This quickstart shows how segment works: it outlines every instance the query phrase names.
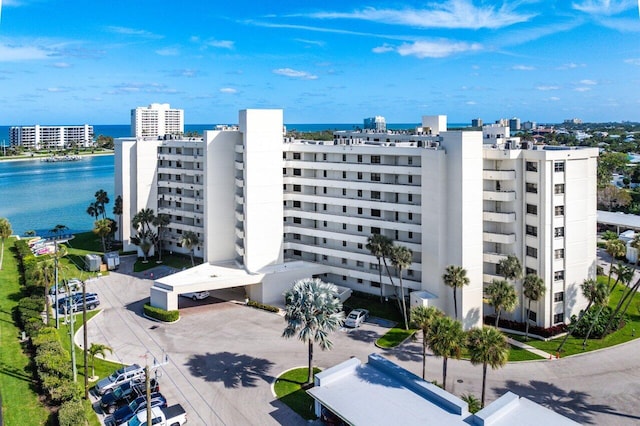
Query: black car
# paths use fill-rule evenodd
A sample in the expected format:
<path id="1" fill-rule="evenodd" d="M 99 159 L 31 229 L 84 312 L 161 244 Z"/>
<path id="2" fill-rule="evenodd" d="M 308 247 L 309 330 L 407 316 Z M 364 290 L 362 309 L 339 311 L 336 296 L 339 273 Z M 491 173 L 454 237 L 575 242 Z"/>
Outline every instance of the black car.
<path id="1" fill-rule="evenodd" d="M 137 398 L 127 405 L 120 408 L 115 411 L 112 416 L 106 417 L 105 422 L 105 426 L 116 426 L 128 421 L 139 412 L 146 409 L 147 405 L 147 401 L 146 394 Z M 160 392 L 151 393 L 151 407 L 167 407 L 167 400 Z"/>
<path id="2" fill-rule="evenodd" d="M 82 294 L 78 295 L 75 295 L 69 298 L 65 298 L 60 304 L 59 302 L 59 313 L 75 312 L 82 311 L 84 306 Z M 87 293 L 86 298 L 86 305 L 88 310 L 94 309 L 101 304 L 97 294 L 93 293 Z"/>
<path id="3" fill-rule="evenodd" d="M 146 394 L 146 385 L 143 379 L 139 381 L 128 381 L 117 387 L 111 392 L 105 393 L 100 400 L 100 405 L 105 413 L 113 413 L 119 407 L 132 401 L 142 395 Z M 159 385 L 156 379 L 151 379 L 150 384 L 151 392 L 159 392 Z"/>

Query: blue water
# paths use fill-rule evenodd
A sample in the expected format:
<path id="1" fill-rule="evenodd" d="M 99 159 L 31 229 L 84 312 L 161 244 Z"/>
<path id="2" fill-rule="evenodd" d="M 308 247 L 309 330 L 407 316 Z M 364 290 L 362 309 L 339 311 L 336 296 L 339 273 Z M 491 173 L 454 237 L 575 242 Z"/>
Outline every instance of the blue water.
<path id="1" fill-rule="evenodd" d="M 8 218 L 15 234 L 23 235 L 27 230 L 47 231 L 59 224 L 65 225 L 73 231 L 87 231 L 93 228 L 94 218 L 86 213 L 87 208 L 95 199 L 93 194 L 101 188 L 109 194 L 110 202 L 106 207 L 108 217 L 113 217 L 112 212 L 114 200 L 114 155 L 105 156 L 85 157 L 78 161 L 49 163 L 38 160 L 8 161 L 0 161 L 0 217 Z"/>

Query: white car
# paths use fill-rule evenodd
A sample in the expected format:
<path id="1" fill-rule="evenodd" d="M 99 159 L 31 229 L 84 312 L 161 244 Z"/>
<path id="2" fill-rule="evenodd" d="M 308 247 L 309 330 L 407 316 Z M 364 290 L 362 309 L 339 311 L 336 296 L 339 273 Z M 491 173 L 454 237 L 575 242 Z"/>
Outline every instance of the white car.
<path id="1" fill-rule="evenodd" d="M 344 326 L 356 328 L 360 326 L 369 316 L 369 311 L 365 309 L 353 309 L 348 315 L 344 322 Z"/>
<path id="2" fill-rule="evenodd" d="M 195 301 L 197 300 L 201 300 L 207 298 L 211 294 L 207 291 L 202 291 L 198 292 L 194 292 L 184 293 L 180 295 L 187 298 L 189 298 Z"/>

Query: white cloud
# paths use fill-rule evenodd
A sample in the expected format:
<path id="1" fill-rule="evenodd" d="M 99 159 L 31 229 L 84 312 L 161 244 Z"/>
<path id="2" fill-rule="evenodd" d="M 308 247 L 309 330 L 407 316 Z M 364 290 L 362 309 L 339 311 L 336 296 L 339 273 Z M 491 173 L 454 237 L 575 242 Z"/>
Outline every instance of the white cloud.
<path id="1" fill-rule="evenodd" d="M 237 93 L 237 90 L 233 88 L 225 87 L 218 90 L 222 93 L 229 94 L 233 94 Z"/>
<path id="2" fill-rule="evenodd" d="M 118 26 L 107 26 L 106 29 L 109 33 L 110 32 L 117 34 L 125 35 L 138 36 L 146 38 L 155 38 L 153 39 L 163 38 L 163 36 L 155 34 L 151 32 L 144 30 Z"/>
<path id="3" fill-rule="evenodd" d="M 72 65 L 68 63 L 64 62 L 56 62 L 58 63 L 54 63 L 52 66 L 56 68 L 68 68 L 72 67 Z"/>
<path id="4" fill-rule="evenodd" d="M 624 60 L 624 63 L 640 66 L 640 58 L 632 58 Z"/>
<path id="5" fill-rule="evenodd" d="M 513 7 L 504 4 L 498 8 L 492 5 L 475 6 L 471 0 L 450 0 L 440 3 L 429 3 L 430 9 L 377 9 L 372 7 L 347 13 L 337 12 L 321 12 L 308 15 L 315 18 L 324 19 L 355 19 L 422 28 L 446 28 L 479 29 L 483 28 L 496 29 L 528 21 L 533 18 L 535 14 L 523 14 L 515 12 Z"/>
<path id="6" fill-rule="evenodd" d="M 584 1 L 572 3 L 572 8 L 579 11 L 589 14 L 598 15 L 614 15 L 623 12 L 632 8 L 638 7 L 638 3 L 637 0 L 582 0 Z"/>
<path id="7" fill-rule="evenodd" d="M 531 71 L 535 70 L 535 67 L 526 65 L 516 65 L 510 68 L 513 70 L 524 71 Z"/>
<path id="8" fill-rule="evenodd" d="M 558 101 L 561 99 L 558 97 L 554 96 L 547 99 L 550 101 Z"/>
<path id="9" fill-rule="evenodd" d="M 16 62 L 28 60 L 32 60 L 47 59 L 49 56 L 49 52 L 43 48 L 38 46 L 26 46 L 10 44 L 0 44 L 0 62 Z"/>
<path id="10" fill-rule="evenodd" d="M 586 92 L 591 90 L 591 87 L 577 87 L 573 90 L 575 91 L 580 92 Z"/>
<path id="11" fill-rule="evenodd" d="M 414 56 L 420 58 L 440 58 L 449 56 L 453 54 L 481 50 L 482 46 L 478 43 L 454 42 L 443 40 L 441 41 L 418 41 L 411 43 L 404 43 L 397 47 L 386 44 L 373 49 L 373 53 L 385 53 L 391 51 L 395 51 L 402 56 Z"/>
<path id="12" fill-rule="evenodd" d="M 113 90 L 106 92 L 108 94 L 120 94 L 143 93 L 151 93 L 155 94 L 159 93 L 164 94 L 175 94 L 180 93 L 175 89 L 169 88 L 162 84 L 158 83 L 121 83 L 123 84 L 116 85 Z"/>
<path id="13" fill-rule="evenodd" d="M 229 49 L 233 49 L 234 47 L 234 43 L 233 41 L 225 40 L 210 40 L 206 42 L 205 41 L 205 45 L 211 47 Z"/>
<path id="14" fill-rule="evenodd" d="M 296 41 L 304 44 L 317 46 L 321 47 L 325 46 L 325 42 L 321 41 L 311 40 L 305 39 L 301 39 L 297 38 L 299 39 L 293 39 Z"/>
<path id="15" fill-rule="evenodd" d="M 580 67 L 584 67 L 587 65 L 585 64 L 567 63 L 568 64 L 564 64 L 556 68 L 559 70 L 575 69 Z"/>
<path id="16" fill-rule="evenodd" d="M 177 48 L 173 47 L 166 47 L 168 48 L 164 48 L 156 50 L 155 53 L 162 56 L 175 56 L 179 55 L 179 51 Z"/>
<path id="17" fill-rule="evenodd" d="M 579 82 L 579 83 L 583 85 L 597 85 L 597 82 L 593 80 L 588 79 L 584 79 Z"/>
<path id="18" fill-rule="evenodd" d="M 273 69 L 273 73 L 276 74 L 281 75 L 292 78 L 296 78 L 306 80 L 314 80 L 318 78 L 317 76 L 312 74 L 305 71 L 301 71 L 288 68 Z"/>
<path id="19" fill-rule="evenodd" d="M 544 91 L 559 90 L 560 88 L 559 86 L 549 85 L 542 85 L 536 87 L 537 90 Z"/>
<path id="20" fill-rule="evenodd" d="M 478 104 L 474 101 L 468 101 L 467 100 L 466 105 L 475 105 Z"/>
<path id="21" fill-rule="evenodd" d="M 46 92 L 55 93 L 59 93 L 68 92 L 69 90 L 68 88 L 64 87 L 51 87 L 46 89 L 48 91 Z"/>

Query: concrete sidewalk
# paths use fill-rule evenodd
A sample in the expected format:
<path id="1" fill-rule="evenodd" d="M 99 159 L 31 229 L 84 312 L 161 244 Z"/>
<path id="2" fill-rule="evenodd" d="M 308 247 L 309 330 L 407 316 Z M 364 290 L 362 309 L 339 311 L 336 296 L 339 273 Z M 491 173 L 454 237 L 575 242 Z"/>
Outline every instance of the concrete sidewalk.
<path id="1" fill-rule="evenodd" d="M 524 349 L 545 359 L 552 360 L 557 358 L 553 355 L 527 344 L 508 337 L 507 338 L 508 343 L 516 347 Z"/>

